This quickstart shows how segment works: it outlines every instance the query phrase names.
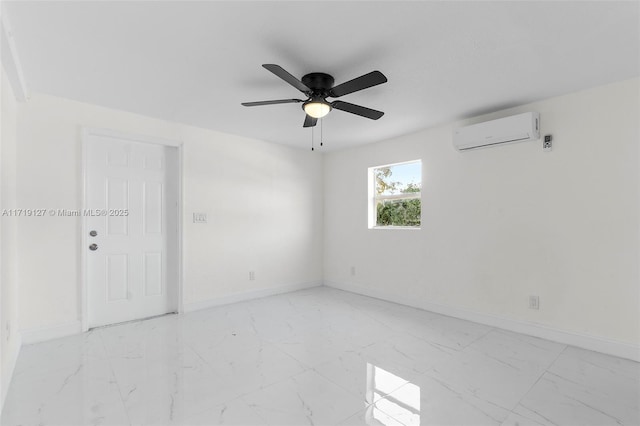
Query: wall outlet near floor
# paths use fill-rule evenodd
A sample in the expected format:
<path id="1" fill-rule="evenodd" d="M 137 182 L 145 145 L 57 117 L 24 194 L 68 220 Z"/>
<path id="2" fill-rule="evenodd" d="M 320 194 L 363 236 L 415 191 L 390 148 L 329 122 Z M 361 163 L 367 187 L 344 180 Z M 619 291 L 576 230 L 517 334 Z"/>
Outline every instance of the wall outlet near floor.
<path id="1" fill-rule="evenodd" d="M 539 310 L 539 296 L 535 295 L 530 295 L 529 298 L 529 309 L 538 310 Z"/>
<path id="2" fill-rule="evenodd" d="M 255 271 L 249 271 L 249 279 L 250 281 L 254 281 L 255 279 Z"/>

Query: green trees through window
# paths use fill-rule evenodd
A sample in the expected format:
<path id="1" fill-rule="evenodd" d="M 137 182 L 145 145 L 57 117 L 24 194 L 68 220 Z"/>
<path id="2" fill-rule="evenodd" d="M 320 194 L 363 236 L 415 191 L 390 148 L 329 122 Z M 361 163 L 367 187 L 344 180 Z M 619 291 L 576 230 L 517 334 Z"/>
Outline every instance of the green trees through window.
<path id="1" fill-rule="evenodd" d="M 413 162 L 381 167 L 373 168 L 373 174 L 375 186 L 375 226 L 380 227 L 390 226 L 399 227 L 419 227 L 421 223 L 421 161 Z"/>

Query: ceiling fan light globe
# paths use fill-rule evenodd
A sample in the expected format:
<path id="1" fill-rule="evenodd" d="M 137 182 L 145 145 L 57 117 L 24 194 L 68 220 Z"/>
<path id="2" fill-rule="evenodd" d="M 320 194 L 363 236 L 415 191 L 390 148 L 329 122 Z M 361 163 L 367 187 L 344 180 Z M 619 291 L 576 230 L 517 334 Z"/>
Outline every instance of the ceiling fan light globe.
<path id="1" fill-rule="evenodd" d="M 309 102 L 304 105 L 304 109 L 306 114 L 314 118 L 321 118 L 325 116 L 330 112 L 331 108 L 329 104 L 322 102 Z"/>

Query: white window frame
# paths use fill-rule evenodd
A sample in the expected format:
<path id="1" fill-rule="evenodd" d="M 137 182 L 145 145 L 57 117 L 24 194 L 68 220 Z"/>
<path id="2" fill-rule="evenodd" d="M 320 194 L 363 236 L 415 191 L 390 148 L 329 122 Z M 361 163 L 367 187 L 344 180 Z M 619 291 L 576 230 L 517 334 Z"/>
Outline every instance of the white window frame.
<path id="1" fill-rule="evenodd" d="M 375 166 L 368 168 L 368 198 L 369 202 L 368 213 L 368 229 L 383 229 L 406 230 L 421 230 L 421 225 L 416 227 L 410 226 L 379 226 L 376 224 L 377 218 L 377 205 L 378 201 L 393 200 L 421 199 L 421 192 L 415 193 L 405 193 L 385 195 L 377 195 L 376 190 L 375 170 L 387 167 L 393 167 L 413 163 L 419 163 L 421 172 L 420 181 L 421 190 L 422 190 L 423 172 L 421 159 Z M 422 225 L 422 216 L 419 221 Z"/>

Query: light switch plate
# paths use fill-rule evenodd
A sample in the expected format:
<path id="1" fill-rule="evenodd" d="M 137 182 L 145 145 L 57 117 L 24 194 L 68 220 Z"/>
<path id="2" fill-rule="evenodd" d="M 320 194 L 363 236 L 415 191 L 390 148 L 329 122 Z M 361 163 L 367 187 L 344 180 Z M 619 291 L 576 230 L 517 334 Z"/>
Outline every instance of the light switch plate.
<path id="1" fill-rule="evenodd" d="M 205 213 L 193 213 L 193 223 L 207 223 L 207 214 Z"/>

